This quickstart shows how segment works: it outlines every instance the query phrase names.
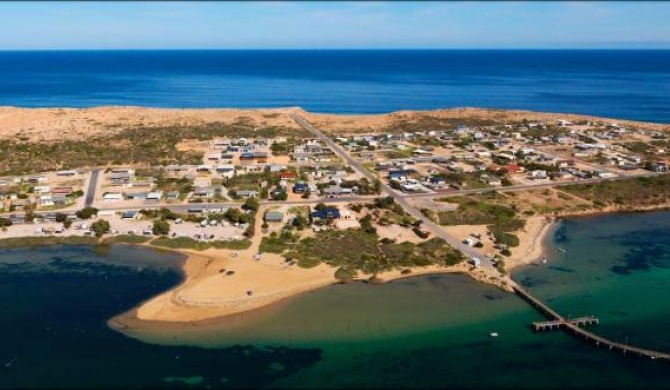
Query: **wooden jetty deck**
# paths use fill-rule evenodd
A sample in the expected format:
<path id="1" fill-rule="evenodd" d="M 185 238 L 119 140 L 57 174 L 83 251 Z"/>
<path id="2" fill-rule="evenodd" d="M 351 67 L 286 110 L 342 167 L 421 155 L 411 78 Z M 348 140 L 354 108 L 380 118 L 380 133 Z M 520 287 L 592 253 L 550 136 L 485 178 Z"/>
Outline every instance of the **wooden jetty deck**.
<path id="1" fill-rule="evenodd" d="M 515 292 L 544 315 L 550 319 L 550 321 L 544 322 L 538 322 L 533 324 L 539 331 L 538 326 L 544 329 L 562 328 L 593 343 L 597 346 L 602 346 L 606 347 L 610 350 L 620 351 L 625 354 L 630 354 L 653 359 L 659 359 L 670 360 L 670 354 L 652 350 L 637 347 L 612 341 L 594 334 L 578 326 L 598 322 L 598 319 L 592 316 L 572 319 L 567 319 L 536 298 L 523 288 L 515 284 L 512 285 Z"/>

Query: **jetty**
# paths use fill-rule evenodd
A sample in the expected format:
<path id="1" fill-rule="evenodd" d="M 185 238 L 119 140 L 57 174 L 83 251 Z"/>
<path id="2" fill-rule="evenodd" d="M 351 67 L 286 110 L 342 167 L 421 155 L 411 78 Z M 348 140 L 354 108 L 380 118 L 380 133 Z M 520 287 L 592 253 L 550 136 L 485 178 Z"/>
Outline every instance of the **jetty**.
<path id="1" fill-rule="evenodd" d="M 513 282 L 512 287 L 517 294 L 532 306 L 549 319 L 549 321 L 541 322 L 534 322 L 533 327 L 537 331 L 556 329 L 564 329 L 575 335 L 584 339 L 592 343 L 598 347 L 602 346 L 614 351 L 619 351 L 625 354 L 631 354 L 635 356 L 646 357 L 652 359 L 657 359 L 670 360 L 670 354 L 666 353 L 633 346 L 612 341 L 597 335 L 579 326 L 598 324 L 598 318 L 593 316 L 582 317 L 571 319 L 562 316 L 525 289 Z"/>

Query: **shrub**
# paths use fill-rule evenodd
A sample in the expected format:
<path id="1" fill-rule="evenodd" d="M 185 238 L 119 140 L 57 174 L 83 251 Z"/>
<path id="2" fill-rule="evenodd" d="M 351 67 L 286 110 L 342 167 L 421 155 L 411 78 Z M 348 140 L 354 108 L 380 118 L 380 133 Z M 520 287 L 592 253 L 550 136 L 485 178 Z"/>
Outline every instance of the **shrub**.
<path id="1" fill-rule="evenodd" d="M 339 268 L 338 268 L 335 273 L 335 278 L 343 282 L 349 282 L 356 278 L 357 274 L 357 271 L 349 267 L 344 266 Z"/>
<path id="2" fill-rule="evenodd" d="M 159 220 L 155 220 L 153 224 L 153 226 L 152 231 L 154 235 L 168 235 L 170 231 L 170 225 L 167 221 Z"/>
<path id="3" fill-rule="evenodd" d="M 103 219 L 100 219 L 91 224 L 91 229 L 95 234 L 96 237 L 101 237 L 105 234 L 109 232 L 110 228 L 110 226 L 109 222 Z"/>
<path id="4" fill-rule="evenodd" d="M 86 207 L 76 212 L 76 216 L 81 219 L 90 219 L 93 215 L 97 215 L 98 211 L 98 209 L 91 207 Z"/>

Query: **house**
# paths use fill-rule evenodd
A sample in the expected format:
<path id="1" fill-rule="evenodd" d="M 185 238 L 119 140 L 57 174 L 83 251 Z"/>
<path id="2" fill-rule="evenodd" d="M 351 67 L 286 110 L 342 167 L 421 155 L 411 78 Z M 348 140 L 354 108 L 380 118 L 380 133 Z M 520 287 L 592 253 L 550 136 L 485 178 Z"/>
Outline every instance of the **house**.
<path id="1" fill-rule="evenodd" d="M 149 192 L 146 197 L 147 200 L 155 201 L 159 201 L 162 197 L 163 195 L 163 191 L 155 191 L 153 192 Z"/>
<path id="2" fill-rule="evenodd" d="M 327 207 L 322 210 L 316 210 L 311 213 L 312 219 L 324 220 L 331 219 L 339 219 L 341 216 L 339 209 L 335 207 Z"/>
<path id="3" fill-rule="evenodd" d="M 224 178 L 230 179 L 234 177 L 236 172 L 235 173 L 235 169 L 234 165 L 230 164 L 225 164 L 227 165 L 220 165 L 216 167 L 216 172 L 220 174 Z"/>
<path id="4" fill-rule="evenodd" d="M 295 153 L 293 154 L 293 158 L 296 162 L 303 163 L 308 163 L 309 161 L 310 155 L 306 153 Z"/>
<path id="5" fill-rule="evenodd" d="M 109 181 L 111 185 L 119 185 L 128 184 L 131 180 L 133 176 L 131 174 L 125 173 L 114 173 L 108 176 L 108 181 Z"/>
<path id="6" fill-rule="evenodd" d="M 124 199 L 123 194 L 119 192 L 107 192 L 103 194 L 102 200 L 106 202 L 111 201 L 120 201 Z"/>
<path id="7" fill-rule="evenodd" d="M 291 171 L 284 171 L 286 172 L 281 172 L 279 176 L 281 180 L 291 180 L 296 178 L 296 173 Z"/>
<path id="8" fill-rule="evenodd" d="M 134 219 L 138 218 L 139 213 L 135 211 L 125 211 L 124 213 L 123 211 L 121 218 L 124 219 Z"/>
<path id="9" fill-rule="evenodd" d="M 518 165 L 514 164 L 509 164 L 504 167 L 504 170 L 509 173 L 520 173 L 524 171 L 524 168 Z"/>
<path id="10" fill-rule="evenodd" d="M 54 187 L 52 191 L 52 194 L 57 195 L 61 195 L 65 196 L 70 195 L 73 191 L 72 187 Z"/>
<path id="11" fill-rule="evenodd" d="M 428 178 L 427 181 L 426 185 L 427 185 L 433 188 L 443 188 L 446 184 L 446 180 L 441 176 L 433 175 Z"/>
<path id="12" fill-rule="evenodd" d="M 330 198 L 335 197 L 341 196 L 348 195 L 352 194 L 352 189 L 350 188 L 344 188 L 338 185 L 331 185 L 331 186 L 327 188 L 323 191 L 326 196 Z"/>
<path id="13" fill-rule="evenodd" d="M 292 190 L 294 194 L 295 193 L 303 193 L 308 189 L 307 185 L 303 182 L 299 182 L 294 185 Z"/>
<path id="14" fill-rule="evenodd" d="M 196 167 L 196 172 L 203 173 L 208 173 L 211 171 L 211 167 L 208 165 L 204 165 L 204 164 Z"/>
<path id="15" fill-rule="evenodd" d="M 416 180 L 414 179 L 409 179 L 401 185 L 401 190 L 405 192 L 413 192 L 420 191 L 422 188 L 421 184 Z"/>
<path id="16" fill-rule="evenodd" d="M 111 171 L 112 174 L 125 174 L 130 176 L 134 176 L 135 172 L 135 170 L 134 169 L 126 168 L 112 168 Z"/>
<path id="17" fill-rule="evenodd" d="M 179 196 L 179 191 L 171 191 L 166 194 L 166 199 L 169 200 L 177 200 Z"/>
<path id="18" fill-rule="evenodd" d="M 233 163 L 234 155 L 230 153 L 222 153 L 219 160 L 220 160 L 221 163 L 226 164 L 231 164 Z"/>
<path id="19" fill-rule="evenodd" d="M 77 171 L 73 170 L 63 170 L 65 171 L 60 171 L 56 172 L 56 176 L 59 177 L 73 177 L 77 175 L 78 173 Z"/>
<path id="20" fill-rule="evenodd" d="M 193 192 L 193 193 L 192 197 L 197 198 L 210 198 L 214 197 L 215 193 L 215 188 L 209 187 L 196 187 Z"/>
<path id="21" fill-rule="evenodd" d="M 47 177 L 43 175 L 40 175 L 36 176 L 32 176 L 28 177 L 26 181 L 29 183 L 34 184 L 43 182 L 47 180 Z"/>
<path id="22" fill-rule="evenodd" d="M 240 162 L 242 165 L 246 165 L 251 164 L 255 162 L 255 154 L 252 152 L 246 152 L 240 154 Z"/>
<path id="23" fill-rule="evenodd" d="M 148 195 L 148 192 L 138 192 L 134 193 L 126 193 L 125 195 L 125 199 L 128 200 L 146 200 Z"/>
<path id="24" fill-rule="evenodd" d="M 43 194 L 51 192 L 51 188 L 48 186 L 35 186 L 33 190 L 34 190 L 35 193 L 38 193 Z"/>
<path id="25" fill-rule="evenodd" d="M 533 170 L 535 171 L 531 171 L 528 173 L 528 177 L 532 179 L 546 179 L 548 176 L 546 171 L 544 170 Z"/>
<path id="26" fill-rule="evenodd" d="M 236 195 L 243 198 L 257 198 L 259 195 L 258 191 L 252 190 L 238 190 L 237 192 L 236 190 Z"/>
<path id="27" fill-rule="evenodd" d="M 270 223 L 282 223 L 284 218 L 284 214 L 282 212 L 274 211 L 267 211 L 264 216 L 264 218 L 265 222 Z"/>

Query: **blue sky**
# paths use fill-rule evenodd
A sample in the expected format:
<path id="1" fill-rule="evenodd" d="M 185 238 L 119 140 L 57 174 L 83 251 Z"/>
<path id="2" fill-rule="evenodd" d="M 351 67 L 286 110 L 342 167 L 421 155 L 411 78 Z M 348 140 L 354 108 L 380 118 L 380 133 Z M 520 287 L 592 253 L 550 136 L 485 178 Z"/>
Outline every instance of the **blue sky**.
<path id="1" fill-rule="evenodd" d="M 202 48 L 238 49 L 273 48 L 670 48 L 670 2 L 373 2 L 58 2 L 0 2 L 0 50 L 31 49 L 161 49 Z"/>

